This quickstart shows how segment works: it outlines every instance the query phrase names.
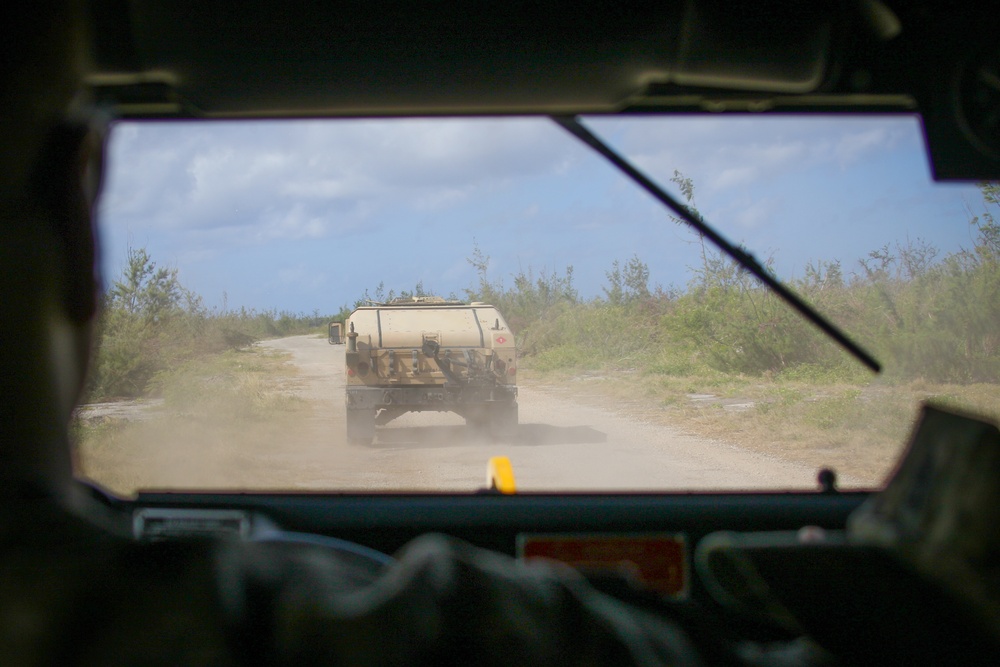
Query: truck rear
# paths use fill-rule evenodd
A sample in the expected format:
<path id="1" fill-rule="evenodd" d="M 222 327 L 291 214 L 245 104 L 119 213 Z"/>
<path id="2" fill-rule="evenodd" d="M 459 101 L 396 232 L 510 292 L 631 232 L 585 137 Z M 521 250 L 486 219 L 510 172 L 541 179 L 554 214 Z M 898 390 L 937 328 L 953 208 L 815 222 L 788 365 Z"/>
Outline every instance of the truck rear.
<path id="1" fill-rule="evenodd" d="M 435 297 L 417 297 L 357 308 L 347 320 L 346 349 L 347 436 L 350 441 L 371 443 L 376 428 L 410 411 L 441 411 L 458 413 L 469 425 L 485 428 L 499 436 L 509 436 L 516 432 L 518 417 L 516 378 L 517 357 L 514 335 L 498 310 L 492 305 L 476 302 L 468 304 Z"/>

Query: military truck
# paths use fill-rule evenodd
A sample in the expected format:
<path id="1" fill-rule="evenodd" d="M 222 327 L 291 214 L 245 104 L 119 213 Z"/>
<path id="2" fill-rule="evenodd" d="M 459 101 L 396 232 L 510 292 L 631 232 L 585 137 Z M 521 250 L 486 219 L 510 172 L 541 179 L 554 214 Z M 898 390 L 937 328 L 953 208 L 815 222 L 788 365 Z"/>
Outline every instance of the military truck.
<path id="1" fill-rule="evenodd" d="M 375 428 L 411 411 L 441 411 L 458 413 L 471 426 L 486 429 L 498 436 L 510 436 L 516 431 L 518 420 L 516 377 L 517 358 L 514 335 L 496 307 L 482 302 L 467 303 L 435 297 L 415 297 L 359 307 L 352 312 L 346 324 L 346 392 L 348 441 L 369 444 L 375 437 Z"/>
<path id="2" fill-rule="evenodd" d="M 343 325 L 339 322 L 330 322 L 328 325 L 328 342 L 332 345 L 339 345 L 344 343 L 343 335 Z"/>

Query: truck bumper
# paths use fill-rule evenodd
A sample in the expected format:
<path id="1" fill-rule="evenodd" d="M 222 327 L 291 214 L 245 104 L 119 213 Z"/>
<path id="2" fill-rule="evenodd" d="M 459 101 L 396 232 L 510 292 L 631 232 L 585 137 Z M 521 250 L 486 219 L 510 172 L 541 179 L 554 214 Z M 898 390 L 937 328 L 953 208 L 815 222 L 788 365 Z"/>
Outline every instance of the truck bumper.
<path id="1" fill-rule="evenodd" d="M 452 388 L 445 385 L 428 387 L 348 387 L 346 392 L 347 408 L 361 410 L 370 409 L 395 408 L 407 411 L 452 411 L 463 413 L 466 409 L 498 403 L 509 404 L 516 402 L 517 390 L 515 386 L 498 385 L 489 387 L 462 387 Z"/>

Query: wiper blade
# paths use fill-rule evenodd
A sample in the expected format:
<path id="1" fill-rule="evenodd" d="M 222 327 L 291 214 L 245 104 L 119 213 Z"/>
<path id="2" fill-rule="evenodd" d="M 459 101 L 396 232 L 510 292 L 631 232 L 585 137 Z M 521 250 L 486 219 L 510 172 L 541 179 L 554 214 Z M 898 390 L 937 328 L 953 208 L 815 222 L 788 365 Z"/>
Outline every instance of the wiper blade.
<path id="1" fill-rule="evenodd" d="M 672 196 L 607 145 L 585 127 L 574 116 L 552 116 L 553 120 L 603 157 L 668 208 L 687 224 L 713 243 L 716 247 L 757 278 L 805 318 L 821 330 L 874 372 L 879 373 L 882 365 L 870 354 L 789 288 L 770 274 L 753 255 L 731 243 L 678 200 Z"/>

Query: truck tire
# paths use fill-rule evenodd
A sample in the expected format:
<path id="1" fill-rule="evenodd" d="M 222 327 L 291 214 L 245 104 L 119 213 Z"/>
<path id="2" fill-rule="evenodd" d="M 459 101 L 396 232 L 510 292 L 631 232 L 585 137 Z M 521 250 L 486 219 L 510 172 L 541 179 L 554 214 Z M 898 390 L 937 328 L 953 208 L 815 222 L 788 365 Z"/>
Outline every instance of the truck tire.
<path id="1" fill-rule="evenodd" d="M 347 438 L 350 443 L 355 444 L 372 444 L 375 434 L 375 411 L 371 409 L 347 409 Z"/>
<path id="2" fill-rule="evenodd" d="M 491 434 L 497 437 L 510 437 L 516 435 L 518 424 L 518 403 L 501 403 L 492 406 L 490 413 L 490 430 Z"/>

